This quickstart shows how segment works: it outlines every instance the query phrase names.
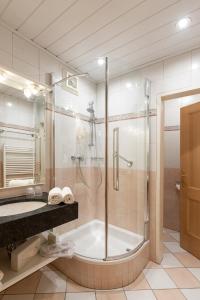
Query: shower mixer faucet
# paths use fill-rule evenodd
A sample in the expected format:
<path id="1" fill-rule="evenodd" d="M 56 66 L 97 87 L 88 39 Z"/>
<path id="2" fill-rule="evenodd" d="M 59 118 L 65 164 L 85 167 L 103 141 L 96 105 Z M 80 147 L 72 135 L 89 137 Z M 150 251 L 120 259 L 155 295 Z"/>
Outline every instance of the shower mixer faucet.
<path id="1" fill-rule="evenodd" d="M 71 156 L 71 160 L 74 161 L 78 160 L 79 161 L 84 161 L 84 157 L 82 156 Z"/>

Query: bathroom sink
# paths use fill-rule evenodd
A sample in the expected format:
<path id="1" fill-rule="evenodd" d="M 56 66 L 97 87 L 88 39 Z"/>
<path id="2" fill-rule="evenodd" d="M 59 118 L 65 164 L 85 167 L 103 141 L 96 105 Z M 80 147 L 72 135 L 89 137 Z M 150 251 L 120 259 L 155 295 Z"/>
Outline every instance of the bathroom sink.
<path id="1" fill-rule="evenodd" d="M 0 217 L 10 216 L 20 214 L 25 213 L 39 209 L 47 205 L 45 202 L 41 201 L 25 201 L 23 202 L 18 202 L 14 203 L 6 204 L 0 206 Z"/>

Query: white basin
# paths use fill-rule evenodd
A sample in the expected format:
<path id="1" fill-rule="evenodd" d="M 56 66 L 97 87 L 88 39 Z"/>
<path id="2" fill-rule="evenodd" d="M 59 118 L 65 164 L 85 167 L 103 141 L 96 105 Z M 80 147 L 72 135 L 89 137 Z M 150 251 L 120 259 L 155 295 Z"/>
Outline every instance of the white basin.
<path id="1" fill-rule="evenodd" d="M 45 202 L 39 201 L 27 201 L 22 202 L 18 202 L 2 205 L 0 205 L 0 217 L 7 216 L 15 215 L 28 212 L 44 207 L 46 204 Z"/>

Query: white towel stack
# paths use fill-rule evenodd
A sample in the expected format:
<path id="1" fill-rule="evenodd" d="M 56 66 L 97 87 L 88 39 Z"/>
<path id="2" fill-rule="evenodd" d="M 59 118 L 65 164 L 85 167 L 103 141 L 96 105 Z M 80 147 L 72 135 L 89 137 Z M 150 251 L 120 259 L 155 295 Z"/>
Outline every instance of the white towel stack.
<path id="1" fill-rule="evenodd" d="M 58 187 L 56 187 L 51 190 L 50 190 L 48 198 L 48 203 L 52 205 L 58 204 L 62 202 L 64 202 L 66 204 L 70 204 L 74 203 L 74 197 L 72 192 L 70 188 L 68 187 L 64 187 L 62 190 Z"/>
<path id="2" fill-rule="evenodd" d="M 69 204 L 74 203 L 74 197 L 72 192 L 70 188 L 68 187 L 64 187 L 62 191 L 63 201 L 65 204 Z"/>
<path id="3" fill-rule="evenodd" d="M 62 190 L 58 187 L 56 187 L 52 189 L 49 192 L 48 199 L 48 203 L 52 205 L 55 205 L 61 203 L 63 201 Z"/>

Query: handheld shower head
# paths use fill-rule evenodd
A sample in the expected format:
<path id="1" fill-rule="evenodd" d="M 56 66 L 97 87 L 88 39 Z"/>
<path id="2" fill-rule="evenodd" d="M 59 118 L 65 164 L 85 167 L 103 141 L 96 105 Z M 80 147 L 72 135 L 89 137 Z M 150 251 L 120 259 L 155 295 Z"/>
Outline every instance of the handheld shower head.
<path id="1" fill-rule="evenodd" d="M 87 109 L 86 108 L 87 112 L 92 113 L 94 113 L 94 107 L 93 109 L 94 102 L 92 101 L 93 102 L 89 102 L 89 105 Z"/>

